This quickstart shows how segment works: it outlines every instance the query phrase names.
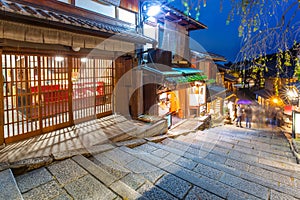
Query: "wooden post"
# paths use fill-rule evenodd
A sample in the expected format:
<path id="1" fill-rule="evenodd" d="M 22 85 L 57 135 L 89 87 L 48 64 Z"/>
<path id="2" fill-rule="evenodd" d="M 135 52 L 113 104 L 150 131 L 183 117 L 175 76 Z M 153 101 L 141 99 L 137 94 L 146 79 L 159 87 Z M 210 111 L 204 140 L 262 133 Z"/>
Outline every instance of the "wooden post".
<path id="1" fill-rule="evenodd" d="M 73 60 L 74 59 L 70 56 L 68 56 L 67 59 L 68 59 L 67 64 L 68 62 L 67 66 L 68 65 L 67 67 L 68 71 L 68 106 L 69 122 L 72 124 L 70 125 L 74 125 L 73 112 L 73 102 L 72 95 L 73 91 L 72 76 L 72 70 L 74 65 Z"/>
<path id="2" fill-rule="evenodd" d="M 0 114 L 1 112 L 0 117 L 0 145 L 4 144 L 4 103 L 3 88 L 3 84 L 4 80 L 3 79 L 3 74 L 0 78 L 0 86 L 1 84 L 0 91 L 0 97 L 1 101 L 0 102 Z M 2 63 L 2 49 L 0 51 L 0 63 Z M 2 64 L 0 66 L 0 70 L 2 73 Z"/>
<path id="3" fill-rule="evenodd" d="M 178 95 L 179 95 L 178 97 L 180 105 L 181 112 L 180 110 L 181 119 L 182 118 L 186 118 L 188 114 L 188 106 L 187 95 L 188 97 L 187 93 L 187 89 L 181 89 L 179 90 L 178 91 Z"/>

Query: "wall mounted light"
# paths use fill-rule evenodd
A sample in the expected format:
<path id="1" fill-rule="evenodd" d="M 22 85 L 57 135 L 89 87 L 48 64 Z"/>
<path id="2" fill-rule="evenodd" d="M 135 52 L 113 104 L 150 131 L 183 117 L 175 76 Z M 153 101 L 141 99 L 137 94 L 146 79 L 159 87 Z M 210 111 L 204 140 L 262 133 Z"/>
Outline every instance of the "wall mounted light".
<path id="1" fill-rule="evenodd" d="M 154 6 L 150 6 L 148 9 L 147 14 L 146 12 L 147 16 L 151 17 L 155 16 L 160 13 L 161 9 L 160 10 L 160 5 L 152 5 Z"/>
<path id="2" fill-rule="evenodd" d="M 79 47 L 72 46 L 72 50 L 76 52 L 80 51 L 81 48 Z"/>
<path id="3" fill-rule="evenodd" d="M 145 18 L 152 17 L 156 16 L 157 15 L 161 12 L 161 2 L 157 1 L 150 1 L 146 0 L 148 1 L 143 1 L 142 4 L 142 11 Z"/>

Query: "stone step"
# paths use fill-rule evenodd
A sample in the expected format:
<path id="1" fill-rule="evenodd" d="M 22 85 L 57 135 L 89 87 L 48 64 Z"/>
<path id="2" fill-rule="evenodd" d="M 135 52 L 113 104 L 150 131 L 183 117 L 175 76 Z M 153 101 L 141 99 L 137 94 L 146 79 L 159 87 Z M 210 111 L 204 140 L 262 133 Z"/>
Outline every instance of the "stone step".
<path id="1" fill-rule="evenodd" d="M 273 160 L 277 160 L 281 161 L 283 160 L 287 162 L 295 164 L 296 160 L 292 152 L 283 152 L 278 150 L 272 149 L 271 150 L 271 145 L 268 149 L 266 145 L 265 148 L 262 147 L 257 144 L 243 142 L 239 142 L 233 143 L 232 141 L 228 141 L 224 136 L 214 137 L 212 137 L 208 138 L 207 135 L 201 135 L 199 136 L 195 134 L 192 136 L 189 135 L 177 138 L 177 141 L 182 141 L 184 142 L 198 144 L 198 146 L 201 146 L 202 144 L 209 143 L 209 141 L 217 148 L 222 148 L 219 150 L 223 153 L 227 153 L 231 151 L 236 151 L 241 153 L 255 156 L 260 157 L 267 157 Z"/>
<path id="2" fill-rule="evenodd" d="M 145 153 L 141 151 L 139 152 L 136 151 L 132 152 L 127 152 L 122 149 L 131 149 L 124 146 L 123 146 L 107 152 L 105 152 L 95 156 L 95 160 L 94 162 L 109 170 L 112 174 L 114 174 L 120 179 L 124 178 L 124 177 L 130 173 L 136 173 L 146 177 L 144 177 L 144 178 L 153 183 L 161 176 L 161 174 L 157 174 L 157 176 L 153 177 L 149 177 L 148 178 L 147 173 L 143 173 L 144 171 L 149 169 L 150 168 L 152 172 L 154 168 L 156 171 L 160 171 L 158 169 L 152 166 L 148 166 L 144 163 L 150 160 L 155 160 L 155 163 L 158 164 L 161 162 L 161 159 L 155 157 Z M 139 168 L 135 164 L 135 163 L 143 165 L 144 164 L 143 168 Z"/>
<path id="3" fill-rule="evenodd" d="M 135 123 L 131 121 L 126 121 L 119 123 L 116 125 L 108 127 L 104 127 L 102 130 L 108 137 L 112 142 L 120 142 L 132 139 L 139 139 L 147 137 L 150 137 L 163 134 L 167 132 L 167 124 L 166 120 L 158 120 L 158 121 L 152 124 L 145 124 L 142 126 L 138 125 Z"/>
<path id="4" fill-rule="evenodd" d="M 201 129 L 205 129 L 203 128 L 201 128 L 205 125 L 204 122 L 201 121 L 196 119 L 190 119 L 182 122 L 176 126 L 176 125 L 168 131 L 168 134 L 171 135 L 177 135 L 177 136 L 191 132 Z"/>
<path id="5" fill-rule="evenodd" d="M 285 147 L 289 145 L 287 143 L 283 143 L 283 141 L 286 141 L 286 137 L 279 130 L 275 130 L 272 132 L 264 131 L 262 130 L 258 131 L 256 130 L 255 132 L 250 129 L 243 129 L 232 127 L 227 127 L 226 131 L 223 129 L 214 128 L 206 131 L 208 134 L 213 134 L 222 135 L 234 138 L 238 137 L 240 139 L 256 141 L 258 142 L 270 144 L 271 141 L 273 145 L 283 146 Z"/>
<path id="6" fill-rule="evenodd" d="M 255 141 L 264 143 L 268 143 L 271 141 L 275 144 L 282 145 L 282 141 L 285 140 L 286 140 L 284 135 L 280 132 L 276 131 L 272 132 L 254 131 L 250 129 L 242 128 L 233 128 L 227 127 L 227 130 L 215 128 L 208 130 L 210 131 L 205 130 L 204 132 L 206 132 L 210 134 L 221 134 L 230 137 L 234 138 L 238 137 L 240 139 L 248 140 L 250 139 Z M 285 144 L 282 146 L 286 146 Z"/>
<path id="7" fill-rule="evenodd" d="M 100 163 L 100 167 L 102 167 L 118 178 L 121 183 L 123 183 L 142 194 L 142 197 L 147 199 L 177 199 L 169 192 L 161 189 L 155 184 L 167 173 L 156 166 L 149 163 L 155 163 L 157 166 L 163 159 L 153 156 L 142 151 L 137 151 L 129 148 L 125 146 L 123 146 L 107 152 L 103 153 L 96 156 L 96 160 L 93 162 Z M 99 161 L 97 162 L 97 158 Z"/>
<path id="8" fill-rule="evenodd" d="M 182 163 L 182 160 L 186 160 L 192 162 L 198 163 L 199 167 L 193 168 L 189 168 L 187 169 L 195 171 L 195 168 L 203 176 L 215 179 L 216 180 L 224 175 L 237 177 L 238 181 L 252 182 L 256 183 L 264 187 L 271 187 L 275 191 L 286 193 L 290 194 L 297 198 L 300 198 L 300 194 L 298 182 L 300 178 L 296 173 L 286 174 L 279 174 L 280 170 L 271 171 L 270 169 L 266 169 L 259 166 L 253 166 L 247 171 L 230 166 L 220 163 L 209 160 L 204 159 L 198 156 L 184 151 L 185 147 L 179 148 L 179 149 L 167 146 L 163 144 L 155 143 L 147 143 L 138 148 L 140 150 L 144 149 L 147 150 L 146 152 L 153 154 L 158 151 L 165 151 L 170 153 L 165 155 L 164 159 L 169 161 L 174 164 L 181 163 L 180 166 L 190 166 L 186 163 Z M 220 176 L 220 172 L 224 172 L 224 174 Z M 167 166 L 164 162 L 163 166 Z M 222 181 L 226 181 L 225 177 Z M 161 166 L 160 164 L 155 166 Z M 152 151 L 149 150 L 152 149 Z"/>
<path id="9" fill-rule="evenodd" d="M 22 200 L 23 198 L 19 189 L 17 185 L 16 181 L 12 172 L 11 169 L 7 169 L 5 170 L 0 172 L 0 199 L 7 200 Z"/>
<path id="10" fill-rule="evenodd" d="M 206 144 L 202 141 L 198 144 L 187 142 L 172 139 L 168 138 L 161 143 L 167 144 L 174 147 L 178 149 L 189 149 L 188 152 L 196 156 L 201 156 L 204 158 L 223 164 L 229 159 L 234 161 L 238 161 L 241 166 L 245 166 L 252 165 L 256 166 L 281 173 L 282 169 L 289 171 L 288 175 L 292 175 L 296 177 L 300 178 L 299 171 L 299 165 L 295 163 L 290 163 L 282 162 L 279 160 L 274 160 L 267 157 L 258 157 L 257 155 L 253 155 L 243 152 L 237 151 L 229 147 L 227 148 L 223 147 L 221 148 L 217 146 L 215 149 L 214 143 L 210 143 Z"/>
<path id="11" fill-rule="evenodd" d="M 122 147 L 121 150 L 128 153 L 132 155 L 140 155 L 140 159 L 144 161 L 149 164 L 143 164 L 145 169 L 149 170 L 148 174 L 149 173 L 154 173 L 160 170 L 164 172 L 163 176 L 154 182 L 156 186 L 165 190 L 169 193 L 174 195 L 175 191 L 179 188 L 183 188 L 192 184 L 193 184 L 206 190 L 204 193 L 214 199 L 226 198 L 230 191 L 234 190 L 234 188 L 221 183 L 218 184 L 217 181 L 213 180 L 198 173 L 185 168 L 170 161 L 175 161 L 172 159 L 166 159 L 160 155 L 157 151 L 156 153 L 150 152 L 150 149 L 144 147 L 144 154 L 142 148 L 135 148 L 131 149 L 126 147 Z M 244 193 L 245 197 L 248 197 L 252 195 Z M 222 187 L 221 192 L 217 187 Z M 180 156 L 177 158 L 180 159 Z"/>
<path id="12" fill-rule="evenodd" d="M 133 189 L 120 180 L 119 179 L 118 177 L 114 176 L 88 159 L 83 156 L 79 155 L 72 158 L 75 162 L 76 162 L 83 168 L 100 181 L 105 184 L 106 187 L 110 189 L 116 193 L 124 199 L 133 199 L 131 200 L 137 199 L 141 199 L 142 195 L 137 192 Z"/>
<path id="13" fill-rule="evenodd" d="M 290 148 L 288 141 L 285 138 L 281 140 L 281 144 L 285 144 L 280 146 L 276 144 L 272 144 L 273 141 L 265 142 L 259 142 L 254 139 L 256 138 L 249 138 L 241 139 L 240 135 L 237 141 L 236 138 L 236 134 L 233 134 L 221 132 L 216 133 L 212 131 L 210 132 L 199 132 L 193 133 L 186 135 L 186 137 L 183 136 L 177 139 L 181 140 L 188 139 L 192 139 L 196 138 L 201 139 L 203 135 L 206 138 L 212 139 L 216 140 L 216 138 L 220 140 L 222 142 L 229 143 L 234 145 L 247 147 L 249 148 L 258 150 L 270 153 L 277 154 L 286 158 L 291 158 L 295 160 Z"/>
<path id="14" fill-rule="evenodd" d="M 125 121 L 113 126 L 103 127 L 102 130 L 108 138 L 110 140 L 114 142 L 118 142 L 131 139 L 135 136 L 138 128 L 131 123 L 127 121 Z"/>
<path id="15" fill-rule="evenodd" d="M 243 179 L 243 183 L 247 184 L 251 184 L 253 191 L 260 190 L 265 191 L 258 194 L 254 193 L 256 192 L 247 193 L 247 191 L 242 189 L 243 188 L 238 189 L 231 185 L 220 181 L 222 177 L 227 174 L 218 169 L 214 169 L 210 166 L 206 166 L 180 155 L 176 157 L 173 153 L 171 153 L 162 158 L 166 161 L 158 165 L 155 161 L 148 160 L 148 162 L 154 166 L 158 167 L 167 172 L 167 174 L 157 182 L 163 182 L 164 177 L 171 177 L 173 176 L 196 186 L 195 189 L 203 191 L 201 193 L 206 196 L 209 196 L 209 199 L 237 199 L 233 195 L 235 194 L 240 196 L 241 199 L 250 199 L 267 198 L 268 193 L 267 188 L 258 184 L 251 183 L 251 182 Z M 152 152 L 146 152 L 149 151 L 150 147 L 143 147 L 146 153 L 153 154 L 158 156 L 157 151 L 164 151 L 163 149 L 154 147 Z M 169 187 L 172 188 L 180 187 L 180 184 L 176 185 L 171 184 L 174 182 L 170 180 Z M 234 168 L 225 167 L 226 171 L 230 170 L 234 171 Z M 134 148 L 139 152 L 143 148 Z M 123 148 L 121 149 L 129 152 L 133 150 L 127 150 Z M 143 146 L 150 145 L 147 144 Z M 172 149 L 175 151 L 177 149 Z M 192 194 L 188 194 L 188 196 Z"/>

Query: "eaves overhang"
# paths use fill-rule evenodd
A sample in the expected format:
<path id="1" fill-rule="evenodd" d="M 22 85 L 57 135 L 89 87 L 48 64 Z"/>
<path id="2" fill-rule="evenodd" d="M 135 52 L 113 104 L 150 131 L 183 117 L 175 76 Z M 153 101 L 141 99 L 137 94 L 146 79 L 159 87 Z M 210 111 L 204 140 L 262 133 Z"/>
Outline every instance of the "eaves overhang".
<path id="1" fill-rule="evenodd" d="M 55 11 L 47 8 L 43 8 L 36 6 L 32 5 L 28 5 L 24 3 L 19 3 L 7 0 L 0 0 L 0 19 L 3 20 L 9 21 L 50 28 L 55 28 L 59 30 L 70 31 L 76 33 L 85 34 L 94 36 L 105 37 L 105 38 L 112 37 L 116 40 L 131 42 L 138 44 L 144 44 L 148 43 L 155 44 L 158 42 L 151 38 L 145 36 L 141 34 L 137 34 L 134 28 L 130 28 L 127 26 L 123 26 L 121 21 L 115 24 L 111 24 L 104 21 L 98 21 L 70 14 L 64 13 L 60 11 Z M 111 19 L 106 21 L 112 21 Z"/>

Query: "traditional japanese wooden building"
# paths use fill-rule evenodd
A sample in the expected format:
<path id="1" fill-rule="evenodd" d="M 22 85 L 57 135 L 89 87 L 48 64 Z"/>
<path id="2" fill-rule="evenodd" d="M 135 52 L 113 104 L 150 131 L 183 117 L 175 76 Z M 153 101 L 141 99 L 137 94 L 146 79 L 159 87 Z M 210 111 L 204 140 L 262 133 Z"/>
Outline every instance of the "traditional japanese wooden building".
<path id="1" fill-rule="evenodd" d="M 147 6 L 143 6 L 144 10 L 141 11 L 143 15 L 142 22 L 143 33 L 147 36 L 152 38 L 158 41 L 157 49 L 152 49 L 146 45 L 144 51 L 144 60 L 145 64 L 142 68 L 143 70 L 143 95 L 144 103 L 143 108 L 144 112 L 153 115 L 163 116 L 170 113 L 180 118 L 185 118 L 192 116 L 199 115 L 200 107 L 204 104 L 205 94 L 205 90 L 204 77 L 201 70 L 192 68 L 191 63 L 190 44 L 189 32 L 197 30 L 206 29 L 205 25 L 191 17 L 186 16 L 183 12 L 174 7 L 170 4 L 166 5 L 160 5 L 160 10 L 155 16 L 151 17 L 146 15 Z M 202 100 L 198 99 L 201 91 Z"/>
<path id="2" fill-rule="evenodd" d="M 0 0 L 0 58 L 2 75 L 1 82 L 0 123 L 0 144 L 8 143 L 73 125 L 78 122 L 86 121 L 98 117 L 109 115 L 114 111 L 114 87 L 122 75 L 137 64 L 136 56 L 136 49 L 145 44 L 154 44 L 155 40 L 136 33 L 136 27 L 138 12 L 138 1 L 134 0 L 109 1 L 75 0 L 43 0 L 39 1 L 31 0 Z"/>

